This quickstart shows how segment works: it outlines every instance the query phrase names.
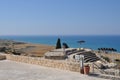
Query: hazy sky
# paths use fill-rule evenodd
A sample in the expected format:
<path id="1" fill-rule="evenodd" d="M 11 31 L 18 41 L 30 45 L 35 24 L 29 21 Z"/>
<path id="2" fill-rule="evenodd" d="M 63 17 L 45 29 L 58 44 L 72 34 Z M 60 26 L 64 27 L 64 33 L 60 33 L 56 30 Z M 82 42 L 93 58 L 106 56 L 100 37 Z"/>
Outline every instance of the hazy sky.
<path id="1" fill-rule="evenodd" d="M 105 35 L 120 35 L 120 0 L 0 0 L 0 35 Z"/>

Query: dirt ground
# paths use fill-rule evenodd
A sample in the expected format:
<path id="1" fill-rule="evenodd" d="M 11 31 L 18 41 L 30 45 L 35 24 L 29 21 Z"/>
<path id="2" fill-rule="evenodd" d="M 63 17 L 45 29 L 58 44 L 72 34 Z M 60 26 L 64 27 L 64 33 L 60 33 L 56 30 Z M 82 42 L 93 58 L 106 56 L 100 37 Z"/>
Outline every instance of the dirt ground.
<path id="1" fill-rule="evenodd" d="M 45 53 L 54 49 L 56 47 L 47 45 L 37 44 L 20 44 L 18 45 L 14 45 L 14 49 L 17 50 L 24 52 L 23 53 L 23 55 L 29 55 L 39 57 L 43 56 L 44 54 Z"/>
<path id="2" fill-rule="evenodd" d="M 66 71 L 53 68 L 45 67 L 40 66 L 36 65 L 29 64 L 12 61 L 6 60 L 1 60 L 0 63 L 0 80 L 107 80 L 109 79 L 105 79 L 91 76 L 85 75 L 75 72 Z"/>

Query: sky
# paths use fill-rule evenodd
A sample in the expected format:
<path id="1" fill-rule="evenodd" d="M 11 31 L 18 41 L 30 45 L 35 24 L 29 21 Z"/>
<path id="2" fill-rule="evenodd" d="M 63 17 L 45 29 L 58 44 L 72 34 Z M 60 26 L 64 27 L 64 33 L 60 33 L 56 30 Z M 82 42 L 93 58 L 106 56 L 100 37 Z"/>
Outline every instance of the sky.
<path id="1" fill-rule="evenodd" d="M 120 35 L 120 0 L 0 0 L 0 35 Z"/>

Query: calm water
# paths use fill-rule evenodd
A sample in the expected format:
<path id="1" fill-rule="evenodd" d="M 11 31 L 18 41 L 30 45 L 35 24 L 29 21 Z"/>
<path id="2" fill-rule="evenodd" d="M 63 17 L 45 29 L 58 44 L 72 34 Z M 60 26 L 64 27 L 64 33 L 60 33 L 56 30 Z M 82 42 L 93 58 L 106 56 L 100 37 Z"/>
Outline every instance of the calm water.
<path id="1" fill-rule="evenodd" d="M 71 47 L 84 47 L 88 48 L 95 49 L 102 47 L 114 48 L 118 50 L 119 53 L 120 51 L 120 36 L 4 36 L 0 36 L 0 39 L 6 39 L 20 41 L 31 43 L 42 44 L 52 45 L 55 46 L 56 42 L 58 38 L 58 37 L 60 38 L 62 43 L 64 42 L 68 44 L 70 48 Z M 80 40 L 83 40 L 87 41 L 85 43 L 81 45 L 76 42 Z"/>

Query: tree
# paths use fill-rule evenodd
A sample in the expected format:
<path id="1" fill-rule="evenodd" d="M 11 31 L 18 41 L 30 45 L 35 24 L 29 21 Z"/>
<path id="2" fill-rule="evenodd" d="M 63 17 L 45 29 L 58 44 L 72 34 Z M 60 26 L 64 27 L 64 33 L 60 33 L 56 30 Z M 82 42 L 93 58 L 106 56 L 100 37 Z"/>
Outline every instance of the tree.
<path id="1" fill-rule="evenodd" d="M 77 41 L 80 45 L 86 42 L 83 40 L 79 40 L 81 41 Z"/>
<path id="2" fill-rule="evenodd" d="M 68 43 L 63 43 L 63 45 L 65 48 L 69 48 L 70 47 L 66 44 Z"/>
<path id="3" fill-rule="evenodd" d="M 83 40 L 79 41 L 76 41 L 81 44 L 86 42 Z"/>
<path id="4" fill-rule="evenodd" d="M 59 37 L 56 44 L 56 49 L 60 49 L 61 47 L 61 42 Z"/>

